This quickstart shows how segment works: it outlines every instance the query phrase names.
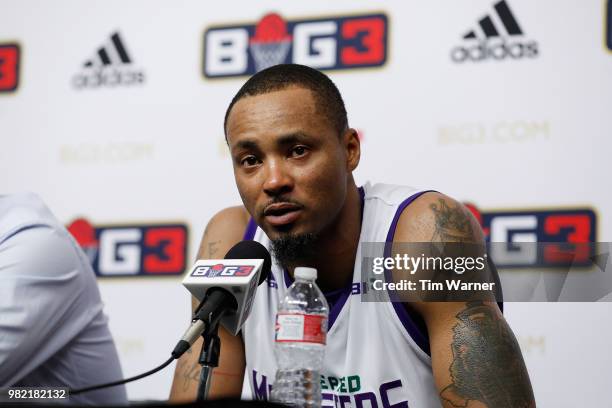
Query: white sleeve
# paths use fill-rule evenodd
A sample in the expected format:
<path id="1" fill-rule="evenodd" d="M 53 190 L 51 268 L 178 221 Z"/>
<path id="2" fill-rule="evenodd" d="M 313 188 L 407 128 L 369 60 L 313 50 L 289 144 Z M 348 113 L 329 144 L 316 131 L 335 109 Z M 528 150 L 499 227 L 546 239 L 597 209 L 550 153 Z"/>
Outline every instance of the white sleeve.
<path id="1" fill-rule="evenodd" d="M 83 264 L 66 232 L 47 225 L 37 225 L 24 228 L 0 243 L 0 388 L 10 386 L 25 376 L 62 348 L 76 335 L 82 330 L 91 314 L 85 310 L 75 313 L 83 296 L 84 277 L 81 269 Z M 82 318 L 74 318 L 75 314 Z"/>

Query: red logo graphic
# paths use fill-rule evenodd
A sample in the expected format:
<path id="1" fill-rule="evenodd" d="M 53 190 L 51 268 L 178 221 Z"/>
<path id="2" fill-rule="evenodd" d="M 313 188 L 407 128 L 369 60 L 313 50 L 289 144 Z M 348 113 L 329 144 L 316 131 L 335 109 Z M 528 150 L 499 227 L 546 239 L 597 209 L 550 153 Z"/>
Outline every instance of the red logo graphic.
<path id="1" fill-rule="evenodd" d="M 20 53 L 19 44 L 0 44 L 0 92 L 13 92 L 17 89 L 19 82 L 19 65 Z"/>
<path id="2" fill-rule="evenodd" d="M 91 264 L 93 264 L 96 256 L 99 245 L 96 236 L 95 228 L 86 219 L 80 218 L 73 221 L 67 228 L 68 230 L 76 240 L 88 257 Z"/>

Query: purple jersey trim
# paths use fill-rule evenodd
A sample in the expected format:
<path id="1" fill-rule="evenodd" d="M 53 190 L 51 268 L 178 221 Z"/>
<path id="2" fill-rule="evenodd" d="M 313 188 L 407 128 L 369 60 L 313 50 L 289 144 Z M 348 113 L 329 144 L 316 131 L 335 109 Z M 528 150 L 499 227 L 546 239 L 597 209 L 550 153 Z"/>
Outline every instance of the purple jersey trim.
<path id="1" fill-rule="evenodd" d="M 337 296 L 335 302 L 330 302 L 334 304 L 330 309 L 328 323 L 328 331 L 330 330 L 340 313 L 344 305 L 351 294 L 352 290 L 352 276 L 351 281 L 347 287 L 325 293 L 326 300 L 328 296 Z M 361 217 L 360 224 L 363 220 L 364 202 L 365 193 L 363 187 L 359 187 L 358 191 L 359 191 L 361 206 L 361 211 L 360 213 Z M 293 280 L 286 269 L 284 269 L 284 279 L 287 287 L 289 287 L 293 281 Z"/>
<path id="2" fill-rule="evenodd" d="M 293 279 L 292 278 L 288 272 L 287 269 L 283 268 L 284 278 L 285 284 L 287 289 L 293 283 Z"/>
<path id="3" fill-rule="evenodd" d="M 257 226 L 252 216 L 249 220 L 248 224 L 243 237 L 243 240 L 253 240 L 255 233 L 257 229 Z"/>
<path id="4" fill-rule="evenodd" d="M 430 352 L 429 339 L 426 331 L 423 330 L 414 322 L 423 320 L 419 316 L 413 313 L 409 313 L 401 302 L 393 300 L 395 294 L 391 291 L 392 304 L 395 311 L 403 326 L 415 342 L 427 355 L 431 355 Z M 399 218 L 406 207 L 423 194 L 435 190 L 428 190 L 416 193 L 404 200 L 399 206 L 394 217 L 387 235 L 384 256 L 389 258 L 391 251 L 391 246 Z M 388 270 L 385 273 L 386 278 L 389 279 Z"/>

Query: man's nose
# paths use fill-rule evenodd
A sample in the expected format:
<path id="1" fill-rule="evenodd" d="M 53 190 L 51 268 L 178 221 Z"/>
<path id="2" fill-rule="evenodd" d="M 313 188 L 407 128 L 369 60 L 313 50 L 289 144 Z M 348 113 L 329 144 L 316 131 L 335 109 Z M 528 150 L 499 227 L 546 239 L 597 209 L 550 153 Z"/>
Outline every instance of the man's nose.
<path id="1" fill-rule="evenodd" d="M 263 188 L 266 193 L 271 196 L 276 196 L 291 191 L 293 187 L 293 180 L 281 160 L 268 160 L 266 167 L 266 173 Z"/>

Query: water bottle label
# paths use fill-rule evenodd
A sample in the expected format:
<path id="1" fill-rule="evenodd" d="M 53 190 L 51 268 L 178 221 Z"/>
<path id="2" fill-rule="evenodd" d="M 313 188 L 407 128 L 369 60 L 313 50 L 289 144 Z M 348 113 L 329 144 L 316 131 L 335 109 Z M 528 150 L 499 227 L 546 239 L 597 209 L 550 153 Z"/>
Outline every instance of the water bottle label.
<path id="1" fill-rule="evenodd" d="M 303 342 L 325 344 L 326 340 L 326 328 L 327 323 L 325 317 L 320 315 L 289 314 L 279 313 L 277 317 L 275 329 L 275 338 L 276 342 Z"/>

